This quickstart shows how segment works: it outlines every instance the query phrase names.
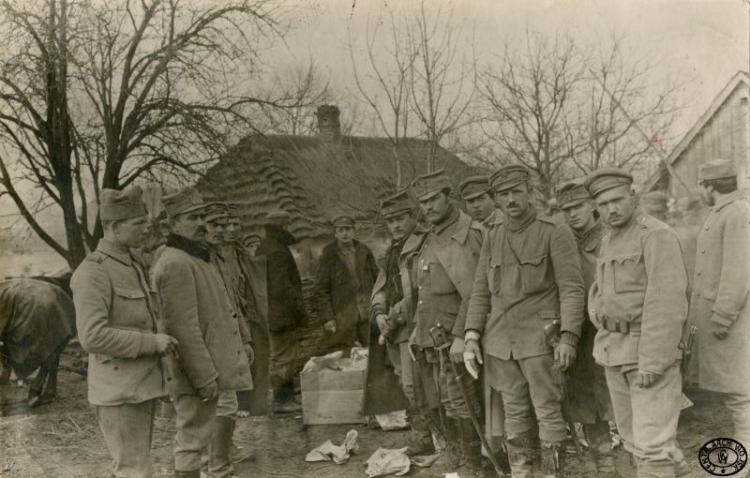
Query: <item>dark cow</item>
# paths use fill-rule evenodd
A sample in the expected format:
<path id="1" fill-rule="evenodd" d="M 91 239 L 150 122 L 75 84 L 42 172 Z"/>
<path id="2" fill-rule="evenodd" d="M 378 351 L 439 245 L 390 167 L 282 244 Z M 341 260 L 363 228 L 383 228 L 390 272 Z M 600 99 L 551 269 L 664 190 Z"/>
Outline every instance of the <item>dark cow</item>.
<path id="1" fill-rule="evenodd" d="M 75 312 L 69 284 L 71 273 L 55 277 L 10 278 L 0 281 L 0 335 L 3 376 L 8 378 L 11 368 L 19 378 L 25 379 L 39 368 L 39 373 L 31 382 L 28 397 L 28 405 L 32 407 L 50 402 L 56 395 L 57 374 L 60 356 L 68 342 L 75 334 Z"/>

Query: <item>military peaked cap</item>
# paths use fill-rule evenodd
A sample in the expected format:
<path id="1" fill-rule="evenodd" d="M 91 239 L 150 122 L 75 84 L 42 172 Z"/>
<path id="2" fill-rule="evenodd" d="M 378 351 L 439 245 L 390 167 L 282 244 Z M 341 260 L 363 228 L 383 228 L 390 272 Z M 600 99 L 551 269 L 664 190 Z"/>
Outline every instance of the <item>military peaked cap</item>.
<path id="1" fill-rule="evenodd" d="M 405 189 L 385 198 L 381 203 L 381 214 L 385 219 L 392 218 L 413 210 L 415 205 L 410 196 L 408 190 Z"/>
<path id="2" fill-rule="evenodd" d="M 584 184 L 584 178 L 578 178 L 564 183 L 557 189 L 557 201 L 558 207 L 562 208 L 571 207 L 581 203 L 586 200 L 592 199 Z"/>
<path id="3" fill-rule="evenodd" d="M 464 200 L 470 200 L 490 192 L 490 182 L 488 176 L 473 176 L 466 179 L 460 184 L 459 189 Z"/>
<path id="4" fill-rule="evenodd" d="M 730 160 L 715 159 L 706 162 L 699 167 L 698 177 L 699 181 L 729 178 L 734 177 L 737 175 L 734 162 Z"/>
<path id="5" fill-rule="evenodd" d="M 186 187 L 176 193 L 164 196 L 162 200 L 163 205 L 169 217 L 173 217 L 180 214 L 184 214 L 198 210 L 203 209 L 206 205 L 197 190 L 191 187 Z"/>
<path id="6" fill-rule="evenodd" d="M 596 197 L 603 192 L 624 185 L 628 186 L 632 185 L 633 181 L 632 175 L 623 169 L 611 167 L 601 168 L 592 172 L 586 179 L 585 184 L 592 198 Z"/>
<path id="7" fill-rule="evenodd" d="M 415 197 L 420 201 L 426 200 L 431 198 L 442 192 L 450 192 L 451 188 L 450 183 L 443 169 L 441 169 L 436 171 L 416 177 L 412 183 L 411 187 Z"/>
<path id="8" fill-rule="evenodd" d="M 291 218 L 290 214 L 283 210 L 276 210 L 271 212 L 267 215 L 265 219 L 265 223 L 271 225 L 284 226 L 290 223 Z"/>
<path id="9" fill-rule="evenodd" d="M 101 190 L 99 211 L 100 219 L 106 221 L 124 220 L 147 215 L 147 211 L 142 196 L 142 189 L 136 185 L 121 190 L 111 189 L 105 189 Z"/>
<path id="10" fill-rule="evenodd" d="M 491 175 L 489 180 L 491 188 L 495 191 L 504 191 L 512 188 L 519 184 L 527 182 L 530 177 L 529 170 L 525 167 L 521 165 L 510 165 L 501 168 Z"/>
<path id="11" fill-rule="evenodd" d="M 355 227 L 355 222 L 354 218 L 348 215 L 344 214 L 340 214 L 332 218 L 332 223 L 334 227 Z"/>
<path id="12" fill-rule="evenodd" d="M 213 202 L 205 204 L 206 221 L 215 221 L 221 219 L 226 219 L 228 216 L 228 211 L 227 204 L 222 202 Z"/>

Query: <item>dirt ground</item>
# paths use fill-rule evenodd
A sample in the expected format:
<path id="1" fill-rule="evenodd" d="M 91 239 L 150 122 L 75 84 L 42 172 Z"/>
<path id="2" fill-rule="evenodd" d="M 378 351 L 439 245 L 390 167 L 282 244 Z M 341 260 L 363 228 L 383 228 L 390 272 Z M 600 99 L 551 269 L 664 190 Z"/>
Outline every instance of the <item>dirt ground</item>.
<path id="1" fill-rule="evenodd" d="M 0 477 L 24 478 L 29 477 L 107 477 L 109 470 L 109 458 L 98 428 L 93 411 L 87 403 L 85 378 L 64 368 L 59 375 L 58 399 L 54 403 L 29 410 L 20 404 L 26 396 L 26 388 L 14 384 L 0 387 L 0 405 L 4 416 L 0 418 Z M 287 416 L 282 418 L 259 417 L 239 420 L 235 436 L 236 443 L 255 452 L 256 460 L 238 464 L 235 469 L 239 477 L 300 477 L 341 478 L 365 476 L 365 461 L 378 447 L 397 448 L 403 446 L 407 437 L 405 432 L 385 432 L 362 425 L 303 426 L 301 416 Z M 690 394 L 696 405 L 684 411 L 681 418 L 678 438 L 696 477 L 710 476 L 701 470 L 697 461 L 698 448 L 709 439 L 728 435 L 731 428 L 726 412 L 716 405 L 716 398 L 706 394 Z M 360 449 L 345 466 L 328 463 L 307 463 L 303 460 L 307 452 L 329 439 L 340 445 L 349 429 L 358 430 Z M 153 452 L 157 477 L 172 477 L 171 459 L 174 422 L 172 418 L 160 417 L 156 419 Z M 567 454 L 565 477 L 595 477 L 585 458 Z M 617 452 L 618 467 L 624 478 L 636 476 L 625 452 L 620 447 Z M 413 470 L 409 476 L 440 477 L 446 472 L 439 460 L 432 468 Z M 63 365 L 69 367 L 75 358 L 69 353 L 63 355 Z"/>

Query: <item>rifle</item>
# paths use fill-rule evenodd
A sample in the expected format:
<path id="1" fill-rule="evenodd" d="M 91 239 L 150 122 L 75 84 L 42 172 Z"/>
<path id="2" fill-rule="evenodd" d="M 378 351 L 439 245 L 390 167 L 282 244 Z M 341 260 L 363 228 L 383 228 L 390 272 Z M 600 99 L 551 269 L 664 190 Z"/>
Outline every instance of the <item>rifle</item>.
<path id="1" fill-rule="evenodd" d="M 448 353 L 446 359 L 451 366 L 454 374 L 455 380 L 458 384 L 467 407 L 472 424 L 480 438 L 482 445 L 487 451 L 488 458 L 493 466 L 493 467 L 499 478 L 506 475 L 503 470 L 495 455 L 495 451 L 491 448 L 479 422 L 471 403 L 470 393 L 461 379 L 463 375 L 460 371 L 458 366 L 452 360 Z M 443 325 L 439 324 L 429 329 L 429 332 L 434 345 L 439 354 L 446 352 L 451 345 L 451 341 L 448 338 L 448 334 Z M 506 466 L 504 467 L 509 469 L 509 462 L 506 451 L 502 449 L 497 451 Z"/>
<path id="2" fill-rule="evenodd" d="M 568 376 L 556 362 L 552 368 L 557 371 L 559 384 L 562 392 L 561 411 L 565 422 L 573 436 L 573 441 L 578 454 L 582 454 L 582 448 L 577 439 L 575 425 L 570 414 L 569 405 L 567 400 L 568 396 L 567 382 Z M 553 348 L 559 344 L 561 335 L 561 324 L 560 320 L 556 319 L 544 327 L 544 333 L 546 342 Z"/>

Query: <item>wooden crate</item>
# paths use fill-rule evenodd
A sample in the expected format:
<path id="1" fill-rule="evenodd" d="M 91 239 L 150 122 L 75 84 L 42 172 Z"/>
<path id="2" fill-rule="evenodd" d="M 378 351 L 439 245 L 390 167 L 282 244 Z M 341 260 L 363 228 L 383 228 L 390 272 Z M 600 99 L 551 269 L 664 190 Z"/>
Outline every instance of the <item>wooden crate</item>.
<path id="1" fill-rule="evenodd" d="M 301 376 L 301 382 L 303 417 L 304 424 L 353 424 L 364 423 L 363 408 L 365 370 L 338 370 L 323 369 L 303 372 Z"/>

